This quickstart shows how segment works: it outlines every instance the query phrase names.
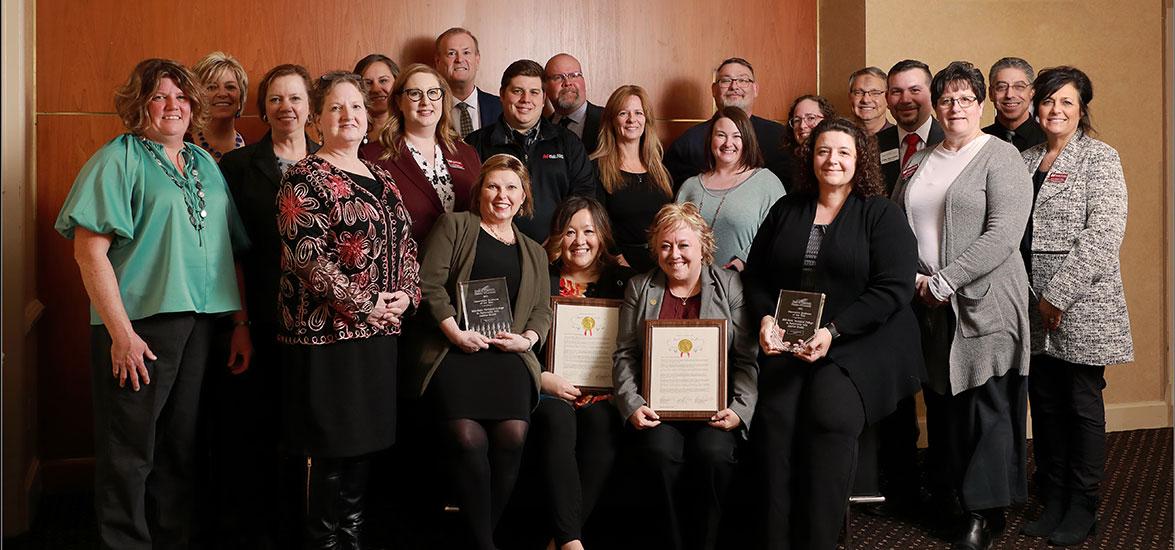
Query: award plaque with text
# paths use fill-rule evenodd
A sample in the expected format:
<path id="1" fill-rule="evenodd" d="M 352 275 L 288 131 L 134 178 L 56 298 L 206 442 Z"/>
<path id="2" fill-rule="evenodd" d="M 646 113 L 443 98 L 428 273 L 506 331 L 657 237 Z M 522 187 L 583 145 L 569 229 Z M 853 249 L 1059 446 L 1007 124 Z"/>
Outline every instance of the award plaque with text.
<path id="1" fill-rule="evenodd" d="M 783 331 L 782 341 L 793 343 L 800 341 L 805 341 L 812 337 L 819 326 L 825 299 L 825 295 L 820 293 L 785 290 L 780 290 L 775 317 L 776 323 Z"/>
<path id="2" fill-rule="evenodd" d="M 641 395 L 662 420 L 709 420 L 715 413 L 727 407 L 726 387 L 727 375 L 727 320 L 645 320 L 645 344 Z"/>
<path id="3" fill-rule="evenodd" d="M 553 297 L 551 301 L 553 309 L 551 335 L 548 340 L 546 370 L 558 375 L 582 390 L 603 392 L 612 390 L 612 379 L 613 353 L 616 348 L 621 300 L 565 297 Z"/>
<path id="4" fill-rule="evenodd" d="M 458 283 L 460 307 L 466 330 L 471 330 L 490 338 L 495 337 L 499 332 L 510 331 L 513 323 L 511 306 L 506 279 L 502 277 L 497 278 L 474 280 Z"/>

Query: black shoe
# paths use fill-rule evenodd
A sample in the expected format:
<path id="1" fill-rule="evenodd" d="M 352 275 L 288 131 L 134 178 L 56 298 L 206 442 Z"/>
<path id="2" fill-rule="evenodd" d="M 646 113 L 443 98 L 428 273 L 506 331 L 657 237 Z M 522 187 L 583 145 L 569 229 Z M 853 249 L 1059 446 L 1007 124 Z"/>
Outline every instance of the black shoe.
<path id="1" fill-rule="evenodd" d="M 364 501 L 370 470 L 370 460 L 364 459 L 348 460 L 343 467 L 339 493 L 340 509 L 338 528 L 339 550 L 363 550 L 362 537 L 362 528 L 364 521 Z"/>
<path id="2" fill-rule="evenodd" d="M 952 550 L 990 550 L 992 543 L 992 534 L 987 525 L 987 521 L 982 515 L 972 512 L 969 516 L 967 526 L 961 537 L 955 540 L 952 545 Z"/>
<path id="3" fill-rule="evenodd" d="M 306 464 L 306 515 L 304 519 L 304 539 L 306 548 L 310 550 L 335 550 L 339 542 L 337 532 L 339 521 L 339 509 L 342 469 L 337 459 L 309 458 Z"/>
<path id="4" fill-rule="evenodd" d="M 1091 535 L 1096 534 L 1096 512 L 1098 505 L 1098 500 L 1096 496 L 1082 495 L 1071 495 L 1069 505 L 1060 523 L 1049 537 L 1049 543 L 1056 546 L 1070 546 L 1082 543 Z"/>
<path id="5" fill-rule="evenodd" d="M 1056 528 L 1060 525 L 1067 507 L 1067 499 L 1057 498 L 1045 499 L 1044 506 L 1044 510 L 1038 519 L 1026 523 L 1021 530 L 1022 534 L 1034 537 L 1047 537 L 1051 535 Z"/>
<path id="6" fill-rule="evenodd" d="M 987 526 L 992 534 L 993 538 L 1003 534 L 1006 529 L 1006 515 L 1004 506 L 997 508 L 987 509 L 980 512 L 984 517 L 987 523 Z"/>

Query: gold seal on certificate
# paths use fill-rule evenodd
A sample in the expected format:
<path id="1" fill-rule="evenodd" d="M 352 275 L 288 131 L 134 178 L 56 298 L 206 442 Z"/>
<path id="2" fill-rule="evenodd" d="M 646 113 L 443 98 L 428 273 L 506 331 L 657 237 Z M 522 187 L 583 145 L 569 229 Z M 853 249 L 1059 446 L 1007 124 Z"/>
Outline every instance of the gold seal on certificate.
<path id="1" fill-rule="evenodd" d="M 708 420 L 717 412 L 727 407 L 726 396 L 727 320 L 646 320 L 645 325 L 645 354 L 641 394 L 648 404 L 663 420 Z"/>
<path id="2" fill-rule="evenodd" d="M 474 280 L 459 283 L 459 296 L 461 313 L 467 330 L 471 330 L 490 338 L 495 337 L 499 332 L 510 331 L 513 323 L 511 306 L 506 279 L 502 277 L 497 278 Z"/>
<path id="3" fill-rule="evenodd" d="M 612 356 L 616 348 L 621 300 L 565 297 L 552 297 L 553 318 L 547 352 L 546 370 L 555 373 L 582 390 L 599 391 L 612 391 Z"/>
<path id="4" fill-rule="evenodd" d="M 799 341 L 805 341 L 813 336 L 820 323 L 825 297 L 823 293 L 806 292 L 787 290 L 780 290 L 775 317 L 776 323 L 783 331 L 782 341 L 792 343 Z"/>

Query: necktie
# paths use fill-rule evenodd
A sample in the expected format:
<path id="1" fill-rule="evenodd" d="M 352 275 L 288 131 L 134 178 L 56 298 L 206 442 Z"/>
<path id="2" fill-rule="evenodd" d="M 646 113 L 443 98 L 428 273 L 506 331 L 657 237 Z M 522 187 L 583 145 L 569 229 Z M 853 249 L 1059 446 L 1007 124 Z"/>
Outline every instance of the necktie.
<path id="1" fill-rule="evenodd" d="M 569 129 L 570 125 L 574 122 L 570 117 L 564 117 L 559 120 L 558 124 L 565 128 Z"/>
<path id="2" fill-rule="evenodd" d="M 1005 134 L 1006 140 L 1006 141 L 1010 143 L 1014 143 L 1015 131 L 1011 130 L 1007 130 Z"/>
<path id="3" fill-rule="evenodd" d="M 469 111 L 470 106 L 464 102 L 458 102 L 457 107 L 460 111 L 460 118 L 459 122 L 460 126 L 460 133 L 463 140 L 467 135 L 473 131 L 473 126 L 471 117 Z"/>
<path id="4" fill-rule="evenodd" d="M 902 169 L 904 168 L 911 156 L 917 151 L 917 147 L 921 140 L 920 136 L 914 132 L 906 135 L 903 142 L 905 146 L 901 162 Z"/>

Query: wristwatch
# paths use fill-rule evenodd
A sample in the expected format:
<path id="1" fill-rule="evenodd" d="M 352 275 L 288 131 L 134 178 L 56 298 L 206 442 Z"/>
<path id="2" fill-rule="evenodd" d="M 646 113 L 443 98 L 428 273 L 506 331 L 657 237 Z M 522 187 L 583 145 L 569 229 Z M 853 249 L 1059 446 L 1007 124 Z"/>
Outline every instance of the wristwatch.
<path id="1" fill-rule="evenodd" d="M 834 323 L 830 322 L 824 328 L 828 330 L 830 334 L 832 339 L 834 340 L 840 337 L 840 334 L 836 327 Z"/>

